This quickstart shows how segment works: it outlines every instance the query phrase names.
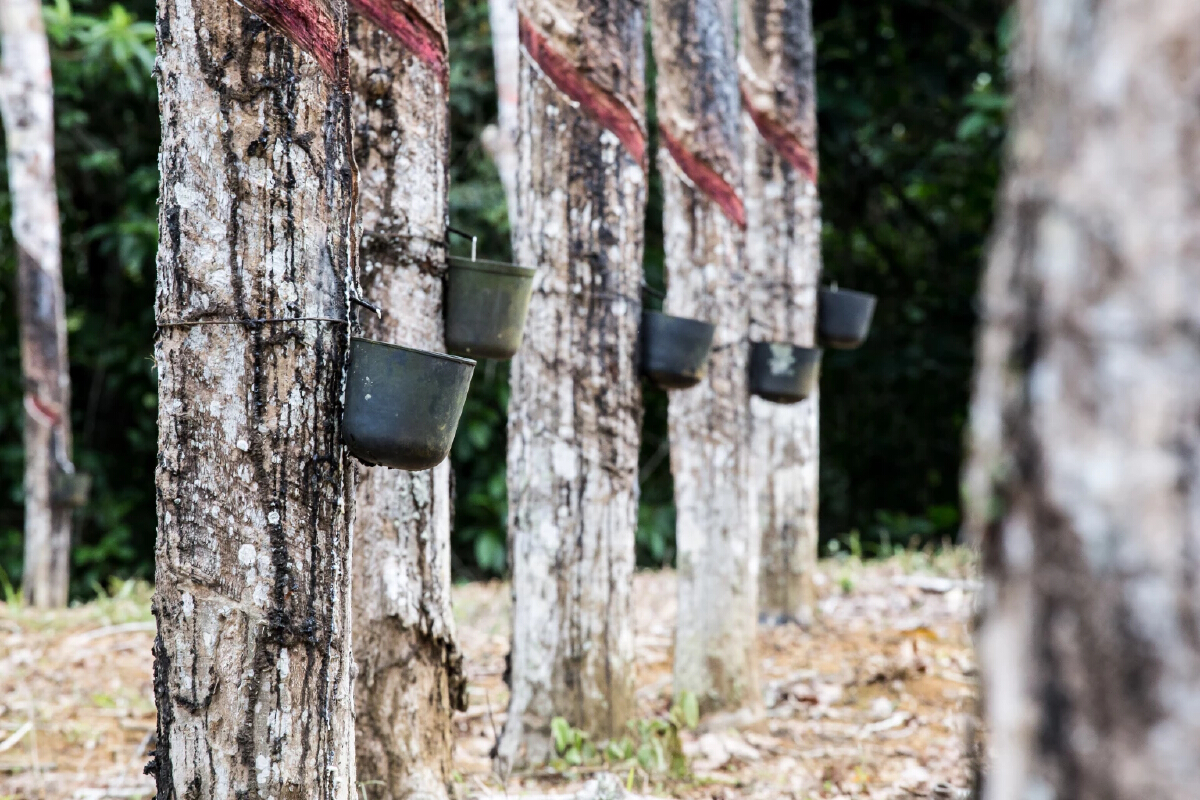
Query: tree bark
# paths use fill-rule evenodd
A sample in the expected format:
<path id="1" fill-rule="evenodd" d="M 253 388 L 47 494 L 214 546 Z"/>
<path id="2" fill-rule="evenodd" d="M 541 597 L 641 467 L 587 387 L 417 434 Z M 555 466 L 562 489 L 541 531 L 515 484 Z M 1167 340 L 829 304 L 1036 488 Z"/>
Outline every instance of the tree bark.
<path id="1" fill-rule="evenodd" d="M 741 0 L 740 71 L 746 170 L 747 258 L 750 281 L 750 334 L 752 341 L 781 341 L 811 347 L 814 343 L 817 285 L 820 274 L 820 206 L 817 193 L 816 116 L 813 33 L 810 0 Z M 796 405 L 777 405 L 752 396 L 750 406 L 753 441 L 752 480 L 760 527 L 759 609 L 764 619 L 810 623 L 815 601 L 813 579 L 818 552 L 819 397 L 816 393 Z"/>
<path id="2" fill-rule="evenodd" d="M 1198 560 L 1200 353 L 1196 346 L 1200 284 L 1200 166 L 1196 142 L 1200 141 L 1200 6 L 1189 0 L 1022 0 L 1019 43 L 1014 59 L 1015 125 L 1010 136 L 1010 163 L 984 288 L 985 312 L 972 412 L 973 455 L 967 477 L 971 530 L 981 542 L 985 583 L 979 639 L 991 757 L 984 797 L 997 800 L 1037 797 L 1182 800 L 1195 797 L 1200 778 L 1200 720 L 1193 710 L 1200 699 L 1200 598 L 1195 589 Z"/>
<path id="3" fill-rule="evenodd" d="M 158 516 L 155 669 L 158 730 L 154 766 L 159 798 L 339 798 L 355 796 L 350 643 L 350 523 L 354 489 L 340 430 L 349 298 L 358 251 L 353 229 L 356 175 L 350 144 L 350 101 L 346 55 L 346 6 L 339 0 L 322 6 L 299 0 L 238 4 L 225 0 L 165 0 L 158 5 L 159 93 L 163 126 L 157 304 L 159 396 Z M 244 325 L 236 320 L 265 319 L 287 320 Z"/>
<path id="4" fill-rule="evenodd" d="M 71 459 L 70 393 L 64 299 L 60 255 L 60 231 L 54 172 L 54 134 L 53 93 L 49 49 L 42 18 L 42 5 L 36 0 L 5 0 L 0 6 L 0 112 L 4 121 L 12 211 L 12 228 L 17 249 L 21 360 L 24 386 L 25 520 L 23 591 L 24 601 L 38 608 L 64 607 L 68 600 L 72 510 L 52 502 L 55 473 L 75 471 Z"/>
<path id="5" fill-rule="evenodd" d="M 706 320 L 717 325 L 707 378 L 695 388 L 671 394 L 668 418 L 675 492 L 679 600 L 674 667 L 675 689 L 695 692 L 704 711 L 758 704 L 755 647 L 758 563 L 757 512 L 750 493 L 750 429 L 747 373 L 749 317 L 743 259 L 745 212 L 742 199 L 743 168 L 739 137 L 740 107 L 734 56 L 732 5 L 719 0 L 655 0 L 652 5 L 662 172 L 668 313 Z"/>
<path id="6" fill-rule="evenodd" d="M 449 461 L 423 473 L 359 466 L 357 482 L 353 590 L 357 774 L 370 798 L 448 798 L 453 740 L 452 714 L 463 698 L 463 683 L 450 600 L 450 466 Z M 444 350 L 442 301 L 448 200 L 449 107 L 444 8 L 438 0 L 416 3 L 355 1 L 350 23 L 351 80 L 354 97 L 355 153 L 360 175 L 361 260 L 365 297 L 385 310 L 382 319 L 363 313 L 365 336 L 434 351 Z"/>
<path id="7" fill-rule="evenodd" d="M 638 447 L 642 405 L 636 355 L 647 178 L 644 167 L 644 10 L 639 0 L 522 0 L 521 137 L 516 236 L 518 262 L 539 267 L 522 347 L 512 364 L 508 435 L 509 539 L 514 603 L 510 710 L 497 752 L 502 773 L 518 763 L 539 763 L 552 754 L 549 721 L 559 715 L 601 739 L 620 733 L 634 711 L 634 648 L 631 591 L 638 501 Z"/>
<path id="8" fill-rule="evenodd" d="M 516 223 L 519 116 L 520 50 L 517 0 L 489 0 L 488 4 L 497 96 L 497 125 L 485 130 L 485 144 L 495 163 L 505 191 L 510 223 L 515 232 Z"/>

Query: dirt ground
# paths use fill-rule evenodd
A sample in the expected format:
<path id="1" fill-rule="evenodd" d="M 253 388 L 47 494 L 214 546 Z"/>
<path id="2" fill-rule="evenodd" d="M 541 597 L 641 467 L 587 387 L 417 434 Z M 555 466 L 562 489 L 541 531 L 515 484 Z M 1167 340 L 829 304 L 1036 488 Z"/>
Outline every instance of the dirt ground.
<path id="1" fill-rule="evenodd" d="M 967 797 L 971 769 L 968 754 L 975 718 L 976 674 L 968 627 L 976 586 L 969 557 L 961 550 L 930 557 L 917 553 L 865 564 L 852 559 L 822 561 L 818 621 L 807 631 L 794 626 L 762 627 L 758 639 L 765 713 L 756 717 L 714 716 L 682 735 L 691 775 L 675 780 L 634 769 L 619 776 L 639 793 L 678 798 L 828 800 L 914 798 L 953 800 Z M 98 600 L 63 611 L 44 613 L 0 603 L 0 800 L 15 798 L 143 798 L 153 796 L 153 782 L 142 774 L 155 725 L 150 656 L 153 633 L 148 586 L 128 582 Z M 455 790 L 459 798 L 572 792 L 601 767 L 586 767 L 565 773 L 549 769 L 512 776 L 505 785 L 492 775 L 488 754 L 503 723 L 508 694 L 502 680 L 508 643 L 509 587 L 498 581 L 456 586 L 455 606 L 469 683 L 470 708 L 456 716 Z M 671 702 L 672 635 L 676 604 L 673 572 L 639 573 L 635 579 L 639 712 L 645 719 L 666 714 Z"/>

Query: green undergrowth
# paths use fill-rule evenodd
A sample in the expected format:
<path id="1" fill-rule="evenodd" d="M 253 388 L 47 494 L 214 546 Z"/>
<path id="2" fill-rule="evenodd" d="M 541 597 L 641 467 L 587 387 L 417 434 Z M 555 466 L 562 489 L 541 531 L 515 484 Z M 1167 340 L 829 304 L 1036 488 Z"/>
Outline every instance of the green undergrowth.
<path id="1" fill-rule="evenodd" d="M 85 602 L 75 601 L 68 609 L 50 610 L 37 609 L 25 605 L 18 587 L 0 569 L 0 595 L 3 599 L 0 615 L 32 630 L 51 631 L 88 626 L 101 627 L 154 621 L 151 609 L 153 586 L 145 580 L 111 578 L 105 586 L 93 581 L 91 599 Z"/>
<path id="2" fill-rule="evenodd" d="M 556 753 L 548 766 L 573 779 L 578 772 L 600 768 L 624 776 L 627 789 L 642 789 L 665 778 L 684 780 L 691 778 L 689 761 L 683 750 L 681 731 L 695 729 L 699 721 L 699 705 L 694 693 L 683 691 L 679 695 L 667 714 L 630 721 L 625 736 L 595 743 L 585 731 L 572 727 L 563 717 L 555 717 L 550 724 Z"/>
<path id="3" fill-rule="evenodd" d="M 977 572 L 977 557 L 974 549 L 968 546 L 954 545 L 948 539 L 919 546 L 912 542 L 877 541 L 865 540 L 856 530 L 827 542 L 822 555 L 825 560 L 845 567 L 862 568 L 868 561 L 886 566 L 893 565 L 906 573 L 925 573 L 945 577 L 969 577 Z"/>

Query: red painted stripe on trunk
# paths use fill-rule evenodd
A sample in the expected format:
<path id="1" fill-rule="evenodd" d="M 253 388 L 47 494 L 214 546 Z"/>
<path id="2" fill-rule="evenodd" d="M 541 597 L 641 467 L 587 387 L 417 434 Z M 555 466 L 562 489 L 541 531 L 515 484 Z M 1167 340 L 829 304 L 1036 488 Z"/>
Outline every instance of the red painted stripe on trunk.
<path id="1" fill-rule="evenodd" d="M 792 167 L 813 183 L 817 182 L 818 171 L 816 159 L 810 150 L 797 138 L 790 133 L 783 125 L 752 106 L 748 94 L 743 86 L 741 91 L 743 106 L 749 114 L 760 134 Z"/>
<path id="2" fill-rule="evenodd" d="M 726 216 L 744 230 L 747 224 L 743 201 L 734 187 L 730 184 L 710 166 L 694 154 L 685 149 L 682 144 L 660 125 L 659 130 L 661 139 L 672 158 L 693 184 L 707 197 L 718 205 Z"/>
<path id="3" fill-rule="evenodd" d="M 448 84 L 448 71 L 445 41 L 440 32 L 412 6 L 403 0 L 351 0 L 353 7 L 376 25 L 396 38 L 420 60 L 436 70 L 443 84 Z"/>
<path id="4" fill-rule="evenodd" d="M 32 418 L 37 419 L 44 425 L 48 426 L 52 426 L 57 424 L 61 418 L 59 413 L 51 406 L 43 401 L 34 394 L 26 394 L 24 398 L 24 404 L 27 415 Z"/>
<path id="5" fill-rule="evenodd" d="M 590 117 L 616 136 L 635 160 L 645 168 L 646 148 L 644 131 L 631 110 L 613 94 L 602 89 L 590 80 L 563 56 L 552 48 L 543 36 L 522 16 L 519 21 L 521 42 L 530 57 L 561 92 L 580 105 Z"/>
<path id="6" fill-rule="evenodd" d="M 333 21 L 319 4 L 310 0 L 242 0 L 245 7 L 282 32 L 297 45 L 315 58 L 327 75 L 333 77 L 336 71 L 335 64 L 338 45 L 338 35 Z"/>

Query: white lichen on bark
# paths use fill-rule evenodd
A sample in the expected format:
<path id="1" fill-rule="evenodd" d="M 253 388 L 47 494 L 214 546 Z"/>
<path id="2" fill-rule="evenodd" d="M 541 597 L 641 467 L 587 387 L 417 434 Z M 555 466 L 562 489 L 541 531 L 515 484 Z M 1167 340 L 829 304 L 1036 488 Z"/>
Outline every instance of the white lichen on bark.
<path id="1" fill-rule="evenodd" d="M 335 80 L 311 56 L 247 9 L 226 0 L 166 0 L 158 5 L 159 91 L 163 128 L 155 359 L 159 377 L 159 432 L 155 674 L 158 726 L 155 766 L 159 798 L 315 798 L 347 800 L 355 794 L 350 643 L 350 521 L 353 485 L 339 430 L 347 325 L 321 321 L 180 326 L 172 323 L 267 318 L 320 317 L 346 321 L 356 244 L 352 231 L 355 176 L 349 138 L 349 92 L 344 80 L 345 4 L 338 1 L 320 9 L 339 55 Z"/>
<path id="2" fill-rule="evenodd" d="M 979 637 L 990 759 L 983 796 L 991 800 L 1067 797 L 1176 800 L 1195 797 L 1200 780 L 1200 716 L 1200 597 L 1196 590 L 1200 454 L 1200 351 L 1195 344 L 1200 322 L 1200 201 L 1195 188 L 1200 180 L 1200 6 L 1190 0 L 1023 0 L 1013 71 L 1015 106 L 1008 169 L 983 291 L 984 315 L 971 417 L 972 455 L 967 475 L 969 530 L 981 547 L 985 577 Z"/>
<path id="3" fill-rule="evenodd" d="M 42 17 L 42 4 L 36 0 L 5 0 L 0 5 L 0 112 L 4 125 L 10 195 L 12 199 L 12 227 L 17 253 L 20 347 L 24 393 L 24 555 L 22 585 L 24 601 L 38 608 L 65 606 L 68 598 L 71 527 L 71 510 L 52 503 L 55 473 L 73 471 L 71 460 L 70 394 L 64 298 L 60 257 L 60 231 L 54 171 L 54 137 L 53 90 L 49 49 Z"/>
<path id="4" fill-rule="evenodd" d="M 456 644 L 450 598 L 450 464 L 448 460 L 432 470 L 412 472 L 359 465 L 356 504 L 353 588 L 357 774 L 371 798 L 447 798 L 453 742 L 452 715 L 462 695 L 461 657 Z M 448 198 L 448 88 L 441 64 L 424 62 L 396 38 L 356 12 L 350 22 L 351 83 L 354 96 L 355 148 L 360 180 L 361 257 L 362 285 L 367 300 L 385 310 L 382 318 L 360 311 L 366 337 L 438 352 L 444 351 L 443 286 Z M 444 11 L 439 2 L 429 2 L 411 10 L 444 32 Z"/>

